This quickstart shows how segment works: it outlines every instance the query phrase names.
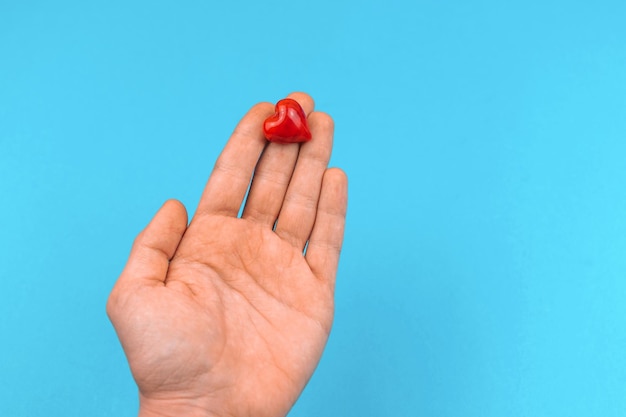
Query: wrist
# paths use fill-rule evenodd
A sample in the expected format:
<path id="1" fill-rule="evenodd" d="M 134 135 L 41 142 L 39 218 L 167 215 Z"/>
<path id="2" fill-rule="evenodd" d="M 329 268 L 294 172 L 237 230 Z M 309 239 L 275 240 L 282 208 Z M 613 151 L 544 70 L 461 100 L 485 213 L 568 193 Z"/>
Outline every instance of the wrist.
<path id="1" fill-rule="evenodd" d="M 206 408 L 196 405 L 190 404 L 186 401 L 182 400 L 148 400 L 144 398 L 140 398 L 140 407 L 138 417 L 220 417 L 219 415 L 212 412 Z"/>

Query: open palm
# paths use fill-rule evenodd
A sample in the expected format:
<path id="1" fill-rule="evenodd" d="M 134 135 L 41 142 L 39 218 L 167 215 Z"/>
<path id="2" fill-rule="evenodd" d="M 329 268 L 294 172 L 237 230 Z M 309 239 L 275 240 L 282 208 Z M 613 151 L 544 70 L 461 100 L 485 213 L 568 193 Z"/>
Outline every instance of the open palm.
<path id="1" fill-rule="evenodd" d="M 141 415 L 280 416 L 288 412 L 313 372 L 320 358 L 332 324 L 334 281 L 342 240 L 347 199 L 346 176 L 340 169 L 327 169 L 332 147 L 333 126 L 331 117 L 313 110 L 313 99 L 301 92 L 290 96 L 299 101 L 307 113 L 313 139 L 305 144 L 266 144 L 262 134 L 262 122 L 274 111 L 270 103 L 257 104 L 240 122 L 217 162 L 192 221 L 188 226 L 186 209 L 177 201 L 168 201 L 136 240 L 127 265 L 110 295 L 107 310 L 119 336 L 140 391 Z M 237 215 L 249 188 L 242 217 Z"/>

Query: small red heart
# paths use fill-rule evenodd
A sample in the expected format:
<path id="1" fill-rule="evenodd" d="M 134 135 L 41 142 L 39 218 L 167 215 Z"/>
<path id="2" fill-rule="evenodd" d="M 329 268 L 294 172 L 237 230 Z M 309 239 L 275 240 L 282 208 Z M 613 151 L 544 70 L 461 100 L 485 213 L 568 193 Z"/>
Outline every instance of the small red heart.
<path id="1" fill-rule="evenodd" d="M 264 123 L 264 132 L 265 136 L 270 142 L 285 143 L 297 143 L 309 141 L 312 136 L 308 127 L 306 116 L 302 108 L 297 101 L 287 98 L 277 102 L 275 108 L 275 114 L 266 119 Z"/>

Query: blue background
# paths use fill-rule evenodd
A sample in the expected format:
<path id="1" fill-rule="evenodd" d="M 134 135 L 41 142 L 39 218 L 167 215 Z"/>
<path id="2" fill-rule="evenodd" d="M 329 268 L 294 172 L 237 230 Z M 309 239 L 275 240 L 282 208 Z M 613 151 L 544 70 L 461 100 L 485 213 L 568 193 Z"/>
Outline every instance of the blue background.
<path id="1" fill-rule="evenodd" d="M 136 389 L 104 307 L 108 293 L 123 266 L 132 240 L 166 198 L 179 198 L 193 212 L 211 166 L 240 116 L 256 101 L 276 101 L 295 89 L 308 91 L 336 121 L 336 143 L 332 164 L 346 169 L 350 179 L 349 215 L 338 281 L 335 326 L 320 366 L 290 416 L 626 416 L 626 1 L 330 1 L 307 2 L 21 1 L 0 1 L 0 416 L 134 416 L 137 408 Z"/>

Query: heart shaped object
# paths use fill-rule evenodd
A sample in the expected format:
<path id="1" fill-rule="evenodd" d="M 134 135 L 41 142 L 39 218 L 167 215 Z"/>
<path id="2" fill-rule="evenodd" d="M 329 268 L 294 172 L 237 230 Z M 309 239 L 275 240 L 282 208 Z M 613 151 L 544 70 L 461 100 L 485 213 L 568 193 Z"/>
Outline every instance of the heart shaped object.
<path id="1" fill-rule="evenodd" d="M 312 136 L 308 127 L 306 116 L 302 108 L 297 101 L 287 98 L 277 102 L 275 108 L 275 114 L 266 119 L 263 126 L 265 136 L 270 142 L 285 143 L 295 143 L 306 142 L 310 140 Z"/>

